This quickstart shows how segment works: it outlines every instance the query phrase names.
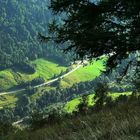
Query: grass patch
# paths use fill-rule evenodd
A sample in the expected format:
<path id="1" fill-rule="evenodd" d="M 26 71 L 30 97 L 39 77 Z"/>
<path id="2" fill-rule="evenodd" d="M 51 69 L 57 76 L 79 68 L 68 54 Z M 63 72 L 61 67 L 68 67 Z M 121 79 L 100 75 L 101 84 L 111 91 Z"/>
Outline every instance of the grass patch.
<path id="1" fill-rule="evenodd" d="M 0 109 L 2 109 L 4 107 L 14 108 L 16 105 L 16 103 L 18 99 L 15 95 L 2 95 L 4 96 L 0 96 Z"/>
<path id="2" fill-rule="evenodd" d="M 69 87 L 70 87 L 74 84 L 76 84 L 82 82 L 90 81 L 101 75 L 102 71 L 105 71 L 105 67 L 104 62 L 105 64 L 106 59 L 100 59 L 102 60 L 94 61 L 90 64 L 89 64 L 86 66 L 84 66 L 80 68 L 76 71 L 64 78 L 61 82 L 61 84 L 62 88 Z"/>
<path id="3" fill-rule="evenodd" d="M 80 103 L 82 99 L 82 97 L 81 97 L 74 99 L 70 101 L 65 105 L 64 110 L 65 110 L 69 113 L 72 113 L 73 111 L 77 111 L 77 107 Z M 93 99 L 94 98 L 94 94 L 90 94 L 92 95 L 88 95 L 87 100 L 89 106 L 93 106 L 95 103 Z"/>
<path id="4" fill-rule="evenodd" d="M 44 78 L 46 80 L 50 79 L 55 75 L 57 75 L 61 73 L 62 72 L 66 71 L 67 68 L 63 66 L 60 66 L 59 64 L 51 62 L 52 61 L 48 61 L 43 59 L 38 59 L 32 62 L 32 65 L 33 63 L 36 67 L 36 72 L 35 74 L 39 76 Z"/>
<path id="5" fill-rule="evenodd" d="M 12 75 L 12 70 L 8 69 L 7 70 L 1 71 L 0 72 L 0 91 L 7 89 L 13 86 L 17 85 L 17 83 L 15 79 L 13 73 Z"/>
<path id="6" fill-rule="evenodd" d="M 113 100 L 114 100 L 120 96 L 120 95 L 124 95 L 128 96 L 132 95 L 132 92 L 124 92 L 120 93 L 116 92 L 117 93 L 109 93 L 108 96 L 111 96 Z"/>
<path id="7" fill-rule="evenodd" d="M 18 85 L 24 82 L 32 81 L 34 79 L 38 77 L 42 77 L 46 80 L 52 79 L 51 78 L 55 75 L 57 75 L 61 73 L 61 72 L 66 70 L 66 67 L 60 66 L 58 65 L 60 64 L 57 64 L 51 61 L 48 61 L 44 59 L 37 59 L 37 60 L 30 62 L 35 65 L 36 72 L 33 74 L 27 74 L 20 71 L 18 72 L 14 72 L 14 71 L 10 69 L 5 69 L 7 70 L 0 71 L 0 87 L 1 91 L 4 90 L 6 90 Z"/>
<path id="8" fill-rule="evenodd" d="M 70 101 L 65 105 L 64 110 L 65 110 L 69 113 L 72 113 L 73 111 L 77 111 L 77 107 L 80 103 L 82 98 L 80 97 L 75 99 L 74 99 Z M 109 93 L 108 96 L 111 96 L 113 100 L 117 99 L 120 95 L 124 95 L 128 96 L 132 95 L 132 92 L 125 92 L 119 93 L 115 92 L 117 93 Z M 89 106 L 91 106 L 95 105 L 94 96 L 94 94 L 91 94 L 87 96 L 87 101 Z"/>

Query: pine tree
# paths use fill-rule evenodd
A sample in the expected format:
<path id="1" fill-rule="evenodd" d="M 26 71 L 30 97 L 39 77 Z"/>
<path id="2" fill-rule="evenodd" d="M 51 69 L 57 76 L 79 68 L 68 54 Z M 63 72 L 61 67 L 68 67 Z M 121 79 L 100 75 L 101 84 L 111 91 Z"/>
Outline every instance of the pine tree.
<path id="1" fill-rule="evenodd" d="M 51 30 L 53 33 L 52 39 L 57 43 L 63 44 L 63 43 L 67 44 L 67 48 L 63 50 L 66 51 L 75 50 L 78 59 L 84 58 L 86 55 L 90 58 L 97 58 L 103 55 L 108 55 L 110 56 L 108 60 L 108 66 L 115 67 L 121 59 L 127 58 L 130 53 L 135 51 L 140 50 L 140 15 L 139 13 L 140 1 L 136 0 L 101 0 L 97 2 L 88 0 L 78 0 L 74 1 L 70 0 L 51 0 L 51 5 L 50 7 L 54 14 L 59 14 L 62 18 L 62 22 L 52 22 L 52 25 L 49 26 L 54 28 Z"/>

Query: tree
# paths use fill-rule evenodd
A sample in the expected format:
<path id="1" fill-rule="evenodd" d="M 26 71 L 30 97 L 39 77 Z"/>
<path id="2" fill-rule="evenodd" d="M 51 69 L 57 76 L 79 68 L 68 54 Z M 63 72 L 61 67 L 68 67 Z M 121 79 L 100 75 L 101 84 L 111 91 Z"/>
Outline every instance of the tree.
<path id="1" fill-rule="evenodd" d="M 80 103 L 77 107 L 79 112 L 80 113 L 84 115 L 85 114 L 87 114 L 88 108 L 88 102 L 87 95 L 83 95 Z"/>
<path id="2" fill-rule="evenodd" d="M 133 78 L 132 83 L 134 86 L 134 91 L 132 92 L 137 93 L 139 94 L 140 92 L 140 85 L 139 87 L 140 83 L 140 60 L 138 60 L 137 65 L 137 69 L 136 67 L 135 73 Z"/>
<path id="3" fill-rule="evenodd" d="M 31 127 L 32 129 L 36 129 L 41 127 L 44 126 L 46 122 L 46 117 L 45 119 L 42 112 L 36 112 L 38 111 L 34 112 L 33 111 L 33 115 L 32 113 L 30 117 L 31 121 Z"/>
<path id="4" fill-rule="evenodd" d="M 108 55 L 110 56 L 108 60 L 108 66 L 115 67 L 118 63 L 118 62 L 124 58 L 127 58 L 130 53 L 140 50 L 140 15 L 139 13 L 140 1 L 136 0 L 102 0 L 98 1 L 88 0 L 78 0 L 74 1 L 70 0 L 51 0 L 51 4 L 50 8 L 54 14 L 58 14 L 62 16 L 61 22 L 54 21 L 50 24 L 50 28 L 51 38 L 57 43 L 61 44 L 65 43 L 67 46 L 63 51 L 75 50 L 78 59 L 83 59 L 86 55 L 90 58 L 97 58 L 103 55 Z"/>
<path id="5" fill-rule="evenodd" d="M 95 93 L 94 100 L 96 100 L 96 103 L 95 107 L 97 110 L 101 109 L 106 102 L 107 100 L 108 102 L 108 96 L 107 98 L 108 90 L 108 85 L 105 83 L 98 83 L 97 86 L 96 90 L 95 88 Z"/>

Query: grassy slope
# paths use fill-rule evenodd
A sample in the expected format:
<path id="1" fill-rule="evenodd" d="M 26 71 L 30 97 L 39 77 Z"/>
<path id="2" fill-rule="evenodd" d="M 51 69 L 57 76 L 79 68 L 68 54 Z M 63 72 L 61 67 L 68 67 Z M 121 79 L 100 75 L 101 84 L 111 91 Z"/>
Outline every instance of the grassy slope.
<path id="1" fill-rule="evenodd" d="M 63 88 L 67 87 L 71 87 L 74 84 L 81 82 L 91 81 L 92 80 L 99 76 L 101 73 L 101 71 L 105 71 L 105 64 L 104 66 L 105 59 L 101 59 L 103 60 L 94 61 L 90 64 L 88 66 L 84 66 L 79 69 L 73 73 L 66 77 L 62 80 L 61 84 Z"/>
<path id="2" fill-rule="evenodd" d="M 36 78 L 38 77 L 42 77 L 46 80 L 47 80 L 53 77 L 55 73 L 56 75 L 59 74 L 60 74 L 61 71 L 65 71 L 67 67 L 59 66 L 59 64 L 57 64 L 51 61 L 49 61 L 42 59 L 38 59 L 32 62 L 35 66 L 36 72 L 33 74 L 26 74 L 19 71 L 20 72 L 14 72 L 13 70 L 9 69 L 2 71 L 0 71 L 0 88 L 4 90 L 6 90 L 13 87 L 14 86 L 18 85 L 20 83 L 24 82 L 31 81 Z"/>
<path id="3" fill-rule="evenodd" d="M 66 67 L 60 66 L 57 64 L 51 61 L 48 61 L 44 59 L 38 59 L 32 62 L 35 65 L 36 71 L 34 74 L 27 74 L 20 72 L 16 72 L 16 74 L 13 70 L 9 69 L 1 71 L 0 72 L 0 87 L 2 90 L 6 90 L 12 87 L 17 85 L 22 82 L 30 81 L 38 77 L 42 77 L 46 80 L 51 79 L 54 75 L 55 74 L 61 74 L 59 73 L 66 70 Z M 14 107 L 18 99 L 15 94 L 13 95 L 6 95 L 0 96 L 0 108 L 7 106 L 10 107 Z"/>
<path id="4" fill-rule="evenodd" d="M 5 78 L 0 79 L 0 82 L 2 82 L 1 87 L 5 86 L 3 84 L 4 82 L 7 88 L 8 86 L 8 88 L 18 84 L 18 82 L 25 81 L 30 81 L 40 76 L 47 80 L 51 78 L 56 74 L 56 75 L 60 73 L 61 71 L 65 71 L 66 69 L 66 67 L 59 66 L 58 64 L 42 59 L 38 59 L 32 62 L 35 66 L 36 64 L 36 71 L 35 73 L 31 75 L 19 72 L 17 73 L 15 73 L 11 70 L 0 71 L 0 77 L 4 73 L 6 78 L 9 76 L 7 75 L 11 75 L 8 80 L 9 82 L 6 81 Z M 101 60 L 95 61 L 93 63 L 88 65 L 89 66 L 82 67 L 73 73 L 66 77 L 62 80 L 61 84 L 63 88 L 70 87 L 74 84 L 81 82 L 90 81 L 101 74 L 101 71 L 104 71 L 105 69 L 104 63 L 105 59 Z M 0 107 L 2 107 L 6 105 L 10 105 L 13 107 L 15 104 L 15 102 L 13 102 L 17 100 L 9 100 L 5 97 L 7 97 L 6 95 L 2 97 L 6 98 L 5 99 L 1 104 L 1 99 L 0 102 Z M 33 101 L 40 97 L 43 94 L 39 94 L 39 92 L 33 95 L 32 94 L 31 100 Z M 53 87 L 43 87 L 39 90 L 45 89 L 43 90 L 53 89 Z M 15 79 L 16 76 L 16 81 Z M 10 97 L 13 98 L 15 97 Z M 8 104 L 5 103 L 7 102 Z"/>
<path id="5" fill-rule="evenodd" d="M 17 83 L 14 78 L 14 76 L 12 72 L 12 70 L 8 69 L 7 70 L 1 71 L 0 72 L 0 89 L 2 90 L 7 89 L 13 86 L 17 85 Z"/>
<path id="6" fill-rule="evenodd" d="M 80 97 L 75 99 L 74 99 L 67 103 L 64 108 L 68 113 L 71 113 L 77 109 L 77 107 L 80 103 L 82 98 Z M 109 93 L 108 97 L 109 96 L 111 96 L 113 100 L 114 100 L 121 95 L 127 95 L 128 96 L 132 94 L 132 92 L 125 92 L 121 93 Z M 90 94 L 92 95 L 89 95 L 87 101 L 88 99 L 88 102 L 89 106 L 93 106 L 95 103 L 93 97 L 94 99 L 94 94 Z"/>
<path id="7" fill-rule="evenodd" d="M 59 123 L 54 124 L 50 125 L 46 124 L 46 126 L 37 130 L 33 131 L 28 131 L 30 130 L 16 132 L 16 134 L 12 133 L 4 140 L 19 140 L 17 139 L 24 140 L 140 140 L 140 115 L 139 102 L 137 101 L 133 102 L 132 100 L 132 102 L 124 103 L 112 108 L 104 108 L 100 111 L 95 113 L 95 112 L 83 116 L 81 115 L 76 116 L 78 117 L 74 117 L 71 119 L 66 119 Z"/>
<path id="8" fill-rule="evenodd" d="M 90 81 L 94 79 L 99 76 L 102 72 L 103 71 L 105 71 L 105 67 L 104 63 L 106 60 L 106 58 L 96 61 L 94 61 L 86 66 L 81 67 L 77 70 L 64 78 L 61 81 L 61 88 L 68 88 L 72 86 L 74 84 L 76 84 L 82 82 Z M 38 98 L 42 95 L 42 93 L 39 93 L 35 94 L 32 96 L 33 100 L 37 99 Z M 54 88 L 55 90 L 55 87 L 51 87 L 53 88 L 47 86 L 47 88 L 45 87 L 39 88 L 42 90 L 47 90 L 48 92 L 48 88 L 51 89 L 53 89 Z M 74 68 L 78 65 L 73 64 L 75 65 L 70 66 L 73 68 Z"/>
<path id="9" fill-rule="evenodd" d="M 5 96 L 0 96 L 0 109 L 2 109 L 4 107 L 9 107 L 14 108 L 16 105 L 16 103 L 18 99 L 15 95 L 3 95 Z"/>
<path id="10" fill-rule="evenodd" d="M 53 62 L 41 59 L 38 59 L 36 60 L 32 63 L 36 65 L 36 73 L 35 74 L 42 77 L 46 80 L 47 80 L 53 77 L 55 73 L 57 75 L 61 73 L 62 72 L 66 71 L 66 67 L 62 66 L 58 65 L 60 64 L 53 63 Z"/>
<path id="11" fill-rule="evenodd" d="M 75 99 L 74 99 L 70 101 L 65 105 L 64 109 L 69 113 L 71 113 L 76 110 L 77 107 L 80 103 L 82 98 L 80 97 Z M 94 104 L 93 100 L 94 94 L 92 94 L 88 96 L 88 102 L 89 106 L 95 105 Z"/>

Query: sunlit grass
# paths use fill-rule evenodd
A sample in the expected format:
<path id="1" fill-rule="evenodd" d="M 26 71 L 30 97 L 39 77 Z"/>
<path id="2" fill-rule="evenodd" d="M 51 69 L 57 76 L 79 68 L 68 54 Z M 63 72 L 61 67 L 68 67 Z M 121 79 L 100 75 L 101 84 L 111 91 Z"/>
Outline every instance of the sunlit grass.
<path id="1" fill-rule="evenodd" d="M 8 107 L 12 108 L 15 107 L 16 103 L 18 99 L 15 95 L 2 95 L 4 96 L 0 96 L 0 109 L 2 109 L 4 107 Z"/>
<path id="2" fill-rule="evenodd" d="M 120 95 L 124 95 L 128 96 L 132 95 L 132 92 L 123 92 L 121 93 L 118 92 L 114 93 L 109 93 L 108 96 L 111 96 L 113 100 L 114 100 L 120 96 Z"/>
<path id="3" fill-rule="evenodd" d="M 80 97 L 81 98 L 77 98 L 70 101 L 66 104 L 64 108 L 68 113 L 72 113 L 73 111 L 77 111 L 77 107 L 80 103 L 82 98 Z M 119 96 L 124 95 L 128 96 L 132 95 L 132 92 L 125 92 L 119 93 L 115 92 L 117 93 L 109 93 L 108 96 L 111 96 L 113 100 L 117 99 Z M 95 101 L 94 98 L 95 94 L 91 94 L 87 96 L 87 101 L 89 106 L 94 106 L 95 105 Z"/>
<path id="4" fill-rule="evenodd" d="M 94 61 L 90 64 L 86 65 L 88 66 L 83 66 L 76 71 L 71 74 L 63 79 L 61 83 L 61 85 L 64 89 L 66 87 L 70 87 L 74 84 L 82 82 L 90 81 L 101 75 L 102 71 L 105 71 L 105 67 L 106 68 L 104 64 L 106 60 L 104 59 L 100 59 L 102 60 Z"/>
<path id="5" fill-rule="evenodd" d="M 74 99 L 70 101 L 65 105 L 64 110 L 65 110 L 69 113 L 72 113 L 73 111 L 77 111 L 77 107 L 80 103 L 82 99 L 82 97 L 81 97 Z M 87 97 L 87 101 L 89 106 L 93 106 L 95 104 L 94 99 L 94 94 L 92 94 Z"/>
<path id="6" fill-rule="evenodd" d="M 66 67 L 60 66 L 58 65 L 60 64 L 57 64 L 51 61 L 48 61 L 44 59 L 38 59 L 32 62 L 31 63 L 35 65 L 36 72 L 33 74 L 27 74 L 20 71 L 14 72 L 13 70 L 9 69 L 1 71 L 0 72 L 0 89 L 2 90 L 6 90 L 24 82 L 32 81 L 34 79 L 38 77 L 41 77 L 45 79 L 45 80 L 49 80 L 49 79 L 53 78 L 54 75 L 57 75 L 66 70 Z"/>
<path id="7" fill-rule="evenodd" d="M 32 63 L 36 65 L 36 73 L 35 74 L 39 76 L 45 78 L 43 79 L 47 80 L 53 77 L 55 73 L 57 75 L 61 73 L 62 72 L 66 71 L 67 68 L 59 65 L 60 64 L 53 63 L 53 62 L 42 59 L 38 59 L 36 60 Z"/>
<path id="8" fill-rule="evenodd" d="M 13 86 L 17 85 L 17 83 L 15 79 L 14 80 L 14 75 L 12 74 L 12 70 L 8 69 L 7 70 L 1 71 L 0 72 L 0 89 L 2 90 L 7 89 Z"/>

